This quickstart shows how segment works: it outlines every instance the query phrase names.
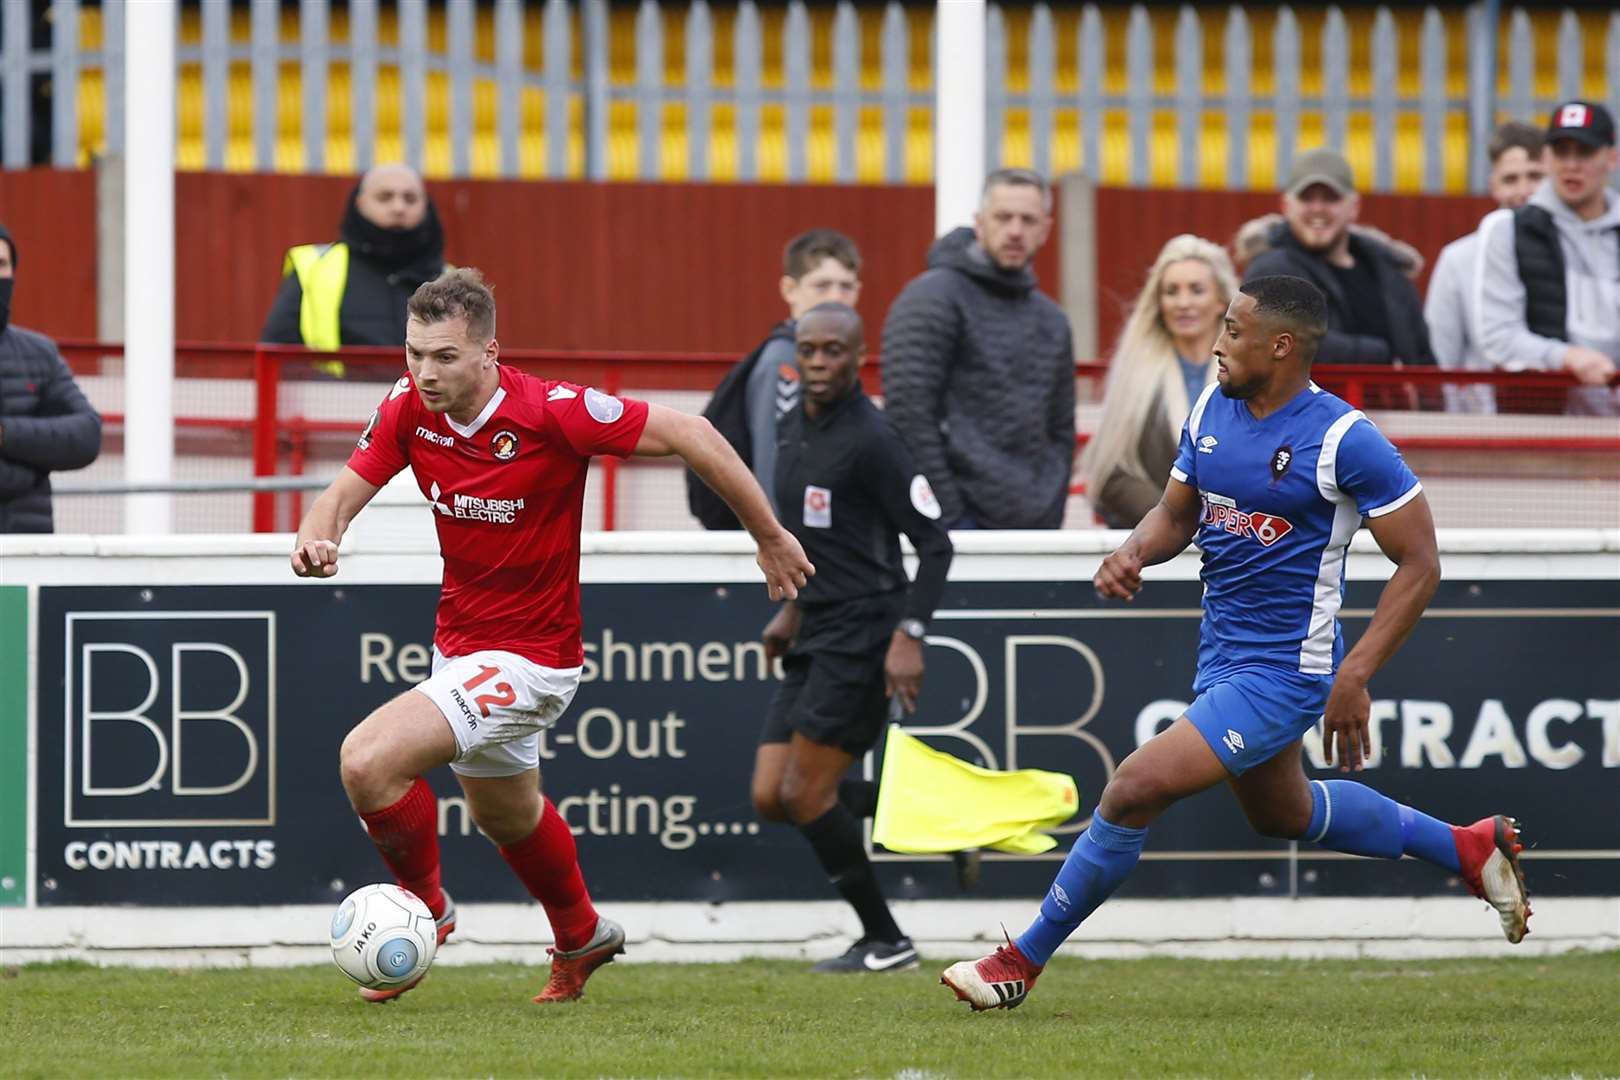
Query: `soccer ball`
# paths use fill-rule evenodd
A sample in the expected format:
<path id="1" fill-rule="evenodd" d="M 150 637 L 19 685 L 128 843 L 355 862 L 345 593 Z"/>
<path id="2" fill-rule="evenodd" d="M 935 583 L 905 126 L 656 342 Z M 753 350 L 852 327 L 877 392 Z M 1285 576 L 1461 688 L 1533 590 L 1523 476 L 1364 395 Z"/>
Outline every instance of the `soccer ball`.
<path id="1" fill-rule="evenodd" d="M 436 953 L 437 931 L 434 918 L 421 898 L 394 884 L 369 884 L 351 893 L 336 909 L 330 925 L 330 942 L 335 963 L 348 976 L 363 987 L 380 990 L 395 988 L 416 981 L 426 972 Z"/>

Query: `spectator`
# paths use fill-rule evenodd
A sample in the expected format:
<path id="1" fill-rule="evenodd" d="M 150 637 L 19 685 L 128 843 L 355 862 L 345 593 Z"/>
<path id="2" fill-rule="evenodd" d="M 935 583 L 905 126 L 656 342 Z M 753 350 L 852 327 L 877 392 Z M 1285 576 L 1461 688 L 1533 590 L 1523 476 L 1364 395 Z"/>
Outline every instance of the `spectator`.
<path id="1" fill-rule="evenodd" d="M 1231 258 L 1237 272 L 1242 275 L 1252 260 L 1263 252 L 1271 250 L 1271 237 L 1275 229 L 1286 224 L 1283 214 L 1271 212 L 1245 222 L 1234 236 L 1231 246 Z M 1351 234 L 1386 247 L 1398 266 L 1407 278 L 1415 282 L 1421 276 L 1425 262 L 1420 252 L 1408 243 L 1394 238 L 1376 227 L 1355 222 L 1350 227 Z"/>
<path id="2" fill-rule="evenodd" d="M 16 245 L 5 225 L 0 225 L 0 533 L 48 533 L 54 531 L 49 472 L 87 467 L 98 456 L 101 444 L 101 419 L 75 383 L 72 374 L 49 337 L 10 324 L 10 313 L 18 256 Z"/>
<path id="3" fill-rule="evenodd" d="M 784 250 L 783 274 L 777 285 L 790 317 L 773 326 L 763 342 L 726 374 L 703 412 L 749 466 L 774 509 L 775 468 L 777 457 L 777 424 L 799 401 L 799 383 L 794 340 L 796 320 L 815 305 L 830 301 L 854 307 L 859 297 L 861 258 L 853 239 L 832 229 L 813 229 L 795 236 Z M 687 472 L 688 505 L 693 515 L 708 529 L 736 530 L 742 527 L 728 506 L 690 468 Z"/>
<path id="4" fill-rule="evenodd" d="M 1102 420 L 1080 463 L 1093 507 L 1109 528 L 1133 529 L 1160 500 L 1176 454 L 1181 429 L 1194 404 L 1215 376 L 1212 349 L 1228 305 L 1238 289 L 1235 273 L 1224 248 L 1191 234 L 1173 237 L 1159 252 L 1111 356 Z"/>
<path id="5" fill-rule="evenodd" d="M 882 337 L 882 380 L 886 409 L 936 493 L 950 528 L 1060 528 L 1070 483 L 1074 446 L 1074 355 L 1070 327 L 1059 305 L 1037 290 L 1030 264 L 1052 228 L 1051 190 L 1043 176 L 1025 169 L 1002 169 L 987 177 L 973 229 L 959 228 L 936 240 L 928 254 L 929 269 L 906 286 L 889 311 Z"/>
<path id="6" fill-rule="evenodd" d="M 1301 153 L 1290 169 L 1282 198 L 1283 223 L 1269 233 L 1270 249 L 1254 257 L 1244 271 L 1244 281 L 1275 274 L 1302 277 L 1318 286 L 1328 298 L 1328 331 L 1319 348 L 1321 363 L 1389 365 L 1434 365 L 1417 291 L 1391 247 L 1352 229 L 1361 208 L 1350 166 L 1340 154 L 1324 147 Z"/>
<path id="7" fill-rule="evenodd" d="M 336 243 L 296 245 L 285 254 L 282 281 L 259 338 L 266 343 L 301 344 L 316 350 L 331 351 L 343 346 L 403 346 L 407 302 L 418 286 L 439 276 L 445 268 L 443 234 L 437 213 L 418 173 L 403 164 L 384 164 L 367 171 L 349 197 Z M 316 365 L 330 374 L 342 376 L 342 363 L 331 361 Z"/>
<path id="8" fill-rule="evenodd" d="M 1479 253 L 1479 231 L 1474 231 L 1446 245 L 1439 254 L 1427 292 L 1424 315 L 1436 359 L 1441 367 L 1470 370 L 1489 370 L 1492 366 L 1486 361 L 1469 329 L 1475 322 L 1470 301 Z M 1508 122 L 1497 129 L 1486 147 L 1491 164 L 1487 189 L 1500 208 L 1515 209 L 1522 207 L 1546 177 L 1543 161 L 1545 138 L 1542 130 L 1520 122 Z M 1496 409 L 1493 387 L 1477 383 L 1466 387 L 1446 387 L 1446 402 L 1449 410 L 1473 413 L 1494 413 Z"/>
<path id="9" fill-rule="evenodd" d="M 1620 414 L 1615 391 L 1605 385 L 1620 363 L 1620 199 L 1605 187 L 1619 164 L 1613 116 L 1600 104 L 1572 100 L 1555 109 L 1546 133 L 1550 177 L 1520 209 L 1494 211 L 1483 220 L 1479 232 L 1484 261 L 1476 280 L 1474 308 L 1479 346 L 1487 362 L 1500 369 L 1568 370 L 1587 386 L 1569 393 L 1566 411 L 1591 415 Z"/>

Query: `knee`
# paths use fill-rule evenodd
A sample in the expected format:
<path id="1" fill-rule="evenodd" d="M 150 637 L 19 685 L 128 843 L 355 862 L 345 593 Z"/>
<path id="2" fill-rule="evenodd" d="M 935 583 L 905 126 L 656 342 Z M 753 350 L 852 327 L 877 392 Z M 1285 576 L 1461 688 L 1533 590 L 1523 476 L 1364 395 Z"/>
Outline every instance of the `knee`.
<path id="1" fill-rule="evenodd" d="M 785 819 L 795 824 L 805 824 L 819 818 L 836 802 L 836 788 L 816 783 L 811 778 L 790 770 L 783 778 L 778 795 L 778 802 L 783 812 Z"/>
<path id="2" fill-rule="evenodd" d="M 1259 835 L 1269 838 L 1293 840 L 1302 838 L 1307 831 L 1311 817 L 1311 804 L 1307 799 L 1303 806 L 1296 805 L 1290 806 L 1269 805 L 1262 807 L 1244 808 L 1251 826 Z"/>
<path id="3" fill-rule="evenodd" d="M 1173 787 L 1166 778 L 1127 759 L 1107 784 L 1098 806 L 1108 821 L 1117 825 L 1130 825 L 1143 816 L 1155 816 L 1176 799 Z"/>
<path id="4" fill-rule="evenodd" d="M 752 804 L 757 815 L 766 821 L 779 822 L 787 820 L 786 811 L 781 799 L 779 788 L 775 785 L 756 779 L 751 790 Z"/>
<path id="5" fill-rule="evenodd" d="M 376 802 L 379 792 L 389 787 L 397 779 L 390 768 L 384 743 L 369 732 L 364 724 L 352 730 L 344 739 L 340 752 L 340 778 L 345 790 L 357 808 Z"/>
<path id="6" fill-rule="evenodd" d="M 474 823 L 489 840 L 498 846 L 505 847 L 520 842 L 534 833 L 539 823 L 539 814 L 534 810 L 525 810 L 514 808 L 488 809 L 475 809 L 471 812 Z"/>

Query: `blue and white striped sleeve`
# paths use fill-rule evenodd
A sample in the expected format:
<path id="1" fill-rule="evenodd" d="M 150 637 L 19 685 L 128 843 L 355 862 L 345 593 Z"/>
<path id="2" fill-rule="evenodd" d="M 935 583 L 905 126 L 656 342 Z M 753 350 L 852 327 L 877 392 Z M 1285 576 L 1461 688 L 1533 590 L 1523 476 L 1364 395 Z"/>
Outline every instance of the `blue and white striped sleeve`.
<path id="1" fill-rule="evenodd" d="M 1376 518 L 1399 509 L 1421 493 L 1422 485 L 1395 447 L 1369 419 L 1361 418 L 1351 424 L 1339 444 L 1335 466 L 1338 488 L 1353 498 L 1358 510 L 1364 518 Z"/>
<path id="2" fill-rule="evenodd" d="M 1216 383 L 1210 383 L 1194 404 L 1187 419 L 1182 428 L 1176 457 L 1171 469 L 1171 478 L 1197 488 L 1195 443 L 1198 438 L 1205 413 L 1211 399 L 1218 388 Z"/>

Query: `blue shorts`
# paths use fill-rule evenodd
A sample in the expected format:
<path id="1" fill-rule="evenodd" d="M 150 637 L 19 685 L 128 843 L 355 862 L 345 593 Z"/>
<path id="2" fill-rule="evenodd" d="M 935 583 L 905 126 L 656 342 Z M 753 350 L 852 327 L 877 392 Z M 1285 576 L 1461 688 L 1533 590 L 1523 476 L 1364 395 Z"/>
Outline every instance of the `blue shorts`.
<path id="1" fill-rule="evenodd" d="M 1333 681 L 1331 676 L 1309 675 L 1268 664 L 1225 664 L 1199 671 L 1198 685 L 1204 688 L 1185 713 L 1231 774 L 1238 775 L 1270 759 L 1320 721 Z"/>

